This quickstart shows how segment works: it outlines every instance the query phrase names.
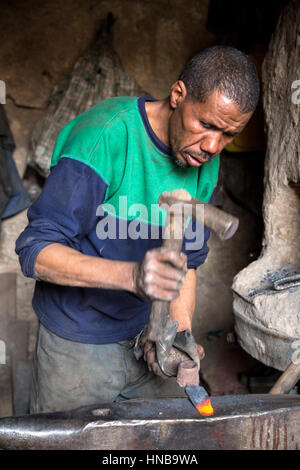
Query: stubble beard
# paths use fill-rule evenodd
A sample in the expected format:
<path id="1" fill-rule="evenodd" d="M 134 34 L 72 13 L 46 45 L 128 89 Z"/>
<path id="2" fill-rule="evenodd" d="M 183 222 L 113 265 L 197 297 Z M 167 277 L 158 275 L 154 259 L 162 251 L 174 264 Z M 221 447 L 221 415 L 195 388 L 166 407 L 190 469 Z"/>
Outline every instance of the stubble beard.
<path id="1" fill-rule="evenodd" d="M 176 150 L 173 150 L 177 148 L 179 149 L 180 147 L 180 142 L 178 138 L 175 136 L 172 140 L 172 136 L 170 136 L 170 142 L 171 146 L 172 154 L 173 161 L 177 167 L 182 168 L 187 168 L 188 166 L 188 164 L 178 159 L 178 158 L 176 155 Z M 169 132 L 170 134 L 170 129 Z"/>
<path id="2" fill-rule="evenodd" d="M 188 164 L 178 159 L 178 157 L 176 155 L 176 151 L 173 150 L 174 146 L 172 148 L 171 146 L 172 152 L 172 156 L 173 160 L 176 165 L 177 166 L 181 168 L 187 168 L 188 166 Z M 176 145 L 176 142 L 175 143 Z"/>
<path id="3" fill-rule="evenodd" d="M 174 153 L 172 153 L 173 160 L 178 167 L 183 168 L 187 168 L 187 164 L 184 163 L 178 159 Z"/>

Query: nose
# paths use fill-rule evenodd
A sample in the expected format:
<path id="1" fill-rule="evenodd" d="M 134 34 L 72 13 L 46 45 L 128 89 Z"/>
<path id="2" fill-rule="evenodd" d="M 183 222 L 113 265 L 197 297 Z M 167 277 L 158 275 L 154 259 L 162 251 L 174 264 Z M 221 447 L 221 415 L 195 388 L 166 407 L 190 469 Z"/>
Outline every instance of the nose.
<path id="1" fill-rule="evenodd" d="M 219 135 L 215 134 L 210 134 L 212 135 L 207 135 L 200 145 L 201 151 L 211 155 L 213 155 L 217 153 L 219 149 L 220 139 Z"/>

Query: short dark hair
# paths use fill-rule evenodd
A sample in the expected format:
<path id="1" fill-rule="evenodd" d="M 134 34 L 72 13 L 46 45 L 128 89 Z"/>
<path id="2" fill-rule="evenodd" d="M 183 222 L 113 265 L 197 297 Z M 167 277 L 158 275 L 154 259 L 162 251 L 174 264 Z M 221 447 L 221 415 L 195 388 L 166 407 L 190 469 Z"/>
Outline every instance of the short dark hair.
<path id="1" fill-rule="evenodd" d="M 179 76 L 179 80 L 183 81 L 186 87 L 189 97 L 196 101 L 205 102 L 211 93 L 215 90 L 217 90 L 236 103 L 242 113 L 254 112 L 258 101 L 260 89 L 259 80 L 254 64 L 249 57 L 239 50 L 228 46 L 213 46 L 203 50 L 192 58 L 186 65 Z"/>

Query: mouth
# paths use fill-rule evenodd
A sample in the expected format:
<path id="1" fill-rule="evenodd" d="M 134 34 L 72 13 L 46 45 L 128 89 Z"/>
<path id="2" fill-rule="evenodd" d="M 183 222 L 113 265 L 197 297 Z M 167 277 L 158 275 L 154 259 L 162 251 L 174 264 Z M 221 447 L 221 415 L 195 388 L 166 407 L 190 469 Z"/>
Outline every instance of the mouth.
<path id="1" fill-rule="evenodd" d="M 202 166 L 203 164 L 204 163 L 205 163 L 209 160 L 205 160 L 198 158 L 193 157 L 190 153 L 184 151 L 184 157 L 187 162 L 189 166 L 198 167 Z"/>

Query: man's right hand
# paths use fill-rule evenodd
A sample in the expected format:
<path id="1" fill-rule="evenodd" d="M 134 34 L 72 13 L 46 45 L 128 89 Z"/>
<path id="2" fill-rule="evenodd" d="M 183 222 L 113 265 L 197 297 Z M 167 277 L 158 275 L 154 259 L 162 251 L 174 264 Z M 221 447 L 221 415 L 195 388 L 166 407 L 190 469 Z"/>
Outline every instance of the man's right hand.
<path id="1" fill-rule="evenodd" d="M 154 249 L 147 252 L 142 262 L 134 266 L 133 273 L 133 283 L 137 294 L 148 297 L 153 300 L 157 300 L 172 301 L 178 297 L 187 271 L 187 256 L 183 253 L 179 253 L 162 247 Z"/>

